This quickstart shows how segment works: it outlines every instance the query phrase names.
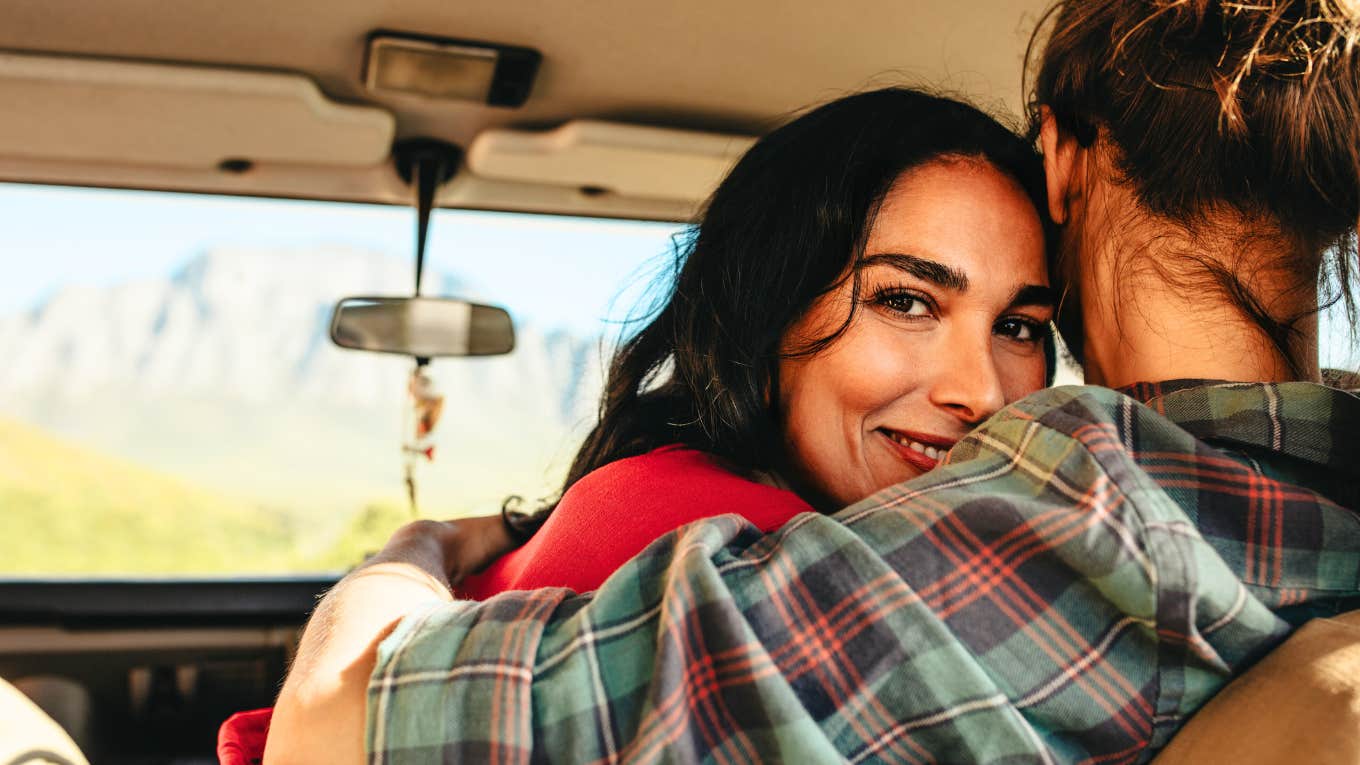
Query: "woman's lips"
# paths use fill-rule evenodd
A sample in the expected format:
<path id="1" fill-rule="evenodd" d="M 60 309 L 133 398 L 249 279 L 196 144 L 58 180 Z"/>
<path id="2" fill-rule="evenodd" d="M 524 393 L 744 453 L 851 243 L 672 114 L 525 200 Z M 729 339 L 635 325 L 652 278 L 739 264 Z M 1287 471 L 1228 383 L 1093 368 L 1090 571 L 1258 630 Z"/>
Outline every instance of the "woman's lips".
<path id="1" fill-rule="evenodd" d="M 949 439 L 930 435 L 910 433 L 881 428 L 877 432 L 882 435 L 889 445 L 901 459 L 924 471 L 930 471 L 939 465 L 940 458 L 944 456 L 955 442 Z"/>

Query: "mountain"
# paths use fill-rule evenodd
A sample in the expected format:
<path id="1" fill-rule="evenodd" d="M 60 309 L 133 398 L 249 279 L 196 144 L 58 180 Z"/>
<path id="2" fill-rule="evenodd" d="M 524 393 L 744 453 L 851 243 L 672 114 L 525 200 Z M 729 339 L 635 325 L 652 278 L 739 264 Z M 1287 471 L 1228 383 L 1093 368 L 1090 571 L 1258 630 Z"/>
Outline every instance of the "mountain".
<path id="1" fill-rule="evenodd" d="M 0 412 L 85 448 L 120 457 L 211 491 L 245 498 L 326 536 L 371 502 L 402 504 L 402 424 L 409 359 L 339 349 L 327 337 L 331 306 L 344 295 L 409 294 L 409 261 L 345 247 L 295 250 L 216 249 L 202 253 L 166 279 L 105 286 L 72 286 L 61 290 L 33 310 L 0 319 Z M 557 482 L 594 411 L 605 351 L 599 339 L 518 326 L 516 352 L 505 357 L 437 360 L 429 370 L 447 399 L 434 463 L 420 467 L 422 507 L 432 514 L 449 516 L 496 508 L 507 493 L 545 494 Z M 477 298 L 475 287 L 452 274 L 427 273 L 425 293 Z"/>
<path id="2" fill-rule="evenodd" d="M 381 382 L 391 364 L 368 364 L 374 357 L 333 347 L 327 335 L 330 312 L 337 299 L 349 295 L 409 294 L 409 262 L 374 253 L 337 249 L 320 251 L 216 250 L 195 258 L 170 279 L 105 287 L 67 286 L 29 314 L 0 319 L 0 352 L 8 363 L 0 372 L 0 396 L 38 390 L 76 398 L 104 387 L 129 387 L 143 392 L 185 394 L 196 392 L 266 402 L 292 398 L 350 404 L 377 404 L 386 391 Z M 519 350 L 510 362 L 463 361 L 452 374 L 470 382 L 542 368 L 544 358 L 579 355 L 581 342 L 558 333 L 545 337 L 530 327 L 520 329 Z M 429 273 L 425 281 L 429 292 L 469 294 L 457 277 Z"/>

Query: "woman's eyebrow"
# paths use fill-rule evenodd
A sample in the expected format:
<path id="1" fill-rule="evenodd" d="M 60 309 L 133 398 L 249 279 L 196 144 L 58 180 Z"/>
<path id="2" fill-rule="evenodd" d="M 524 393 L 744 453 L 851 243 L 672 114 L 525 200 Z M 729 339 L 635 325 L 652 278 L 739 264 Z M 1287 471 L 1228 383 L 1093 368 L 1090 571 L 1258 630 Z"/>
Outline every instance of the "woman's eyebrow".
<path id="1" fill-rule="evenodd" d="M 887 265 L 903 271 L 923 280 L 931 282 L 941 287 L 960 292 L 967 292 L 969 285 L 968 277 L 963 271 L 929 259 L 913 255 L 892 253 L 884 253 L 864 257 L 857 266 L 856 271 L 878 265 Z"/>
<path id="2" fill-rule="evenodd" d="M 1051 286 L 1032 285 L 1023 285 L 1017 288 L 1012 299 L 1008 305 L 1012 307 L 1019 306 L 1052 307 L 1056 305 L 1057 293 Z"/>

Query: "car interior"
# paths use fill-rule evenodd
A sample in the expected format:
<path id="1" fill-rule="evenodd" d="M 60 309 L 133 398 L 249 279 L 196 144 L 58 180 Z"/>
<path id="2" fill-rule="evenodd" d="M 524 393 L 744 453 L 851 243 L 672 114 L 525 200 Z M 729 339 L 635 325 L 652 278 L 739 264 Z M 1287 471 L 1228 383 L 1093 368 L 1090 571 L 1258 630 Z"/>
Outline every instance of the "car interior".
<path id="1" fill-rule="evenodd" d="M 246 436 L 212 434 L 252 417 L 199 400 L 192 416 L 156 397 L 171 384 L 221 376 L 228 342 L 211 333 L 179 341 L 194 362 L 169 368 L 136 406 L 121 392 L 53 398 L 115 362 L 34 329 L 63 292 L 23 268 L 47 265 L 43 274 L 119 268 L 142 275 L 139 253 L 158 247 L 159 226 L 195 227 L 221 213 L 226 241 L 249 227 L 230 218 L 245 203 L 271 204 L 310 230 L 289 237 L 270 231 L 250 267 L 300 283 L 356 273 L 323 300 L 370 296 L 352 309 L 375 309 L 371 297 L 410 295 L 412 287 L 452 298 L 460 283 L 453 276 L 431 285 L 418 274 L 427 235 L 452 255 L 431 254 L 431 269 L 546 249 L 591 225 L 623 236 L 610 252 L 645 234 L 652 251 L 683 232 L 725 171 L 756 137 L 810 106 L 868 87 L 907 83 L 961 96 L 1020 126 L 1026 47 L 1047 0 L 874 0 L 848 5 L 801 0 L 648 4 L 402 0 L 191 3 L 162 1 L 9 0 L 0 10 L 0 230 L 30 226 L 29 247 L 0 242 L 9 292 L 0 297 L 0 430 L 0 536 L 33 539 L 27 554 L 0 561 L 0 676 L 33 698 L 96 763 L 212 763 L 218 726 L 233 712 L 271 705 L 307 614 L 322 593 L 416 505 L 412 460 L 430 486 L 454 481 L 461 459 L 426 464 L 443 445 L 405 444 L 407 491 L 391 471 L 392 503 L 325 520 L 326 508 L 301 510 L 288 528 L 363 528 L 368 536 L 337 554 L 270 547 L 279 565 L 234 563 L 232 548 L 211 559 L 176 541 L 189 533 L 212 539 L 219 500 L 202 499 L 184 454 L 197 453 L 253 487 L 254 476 L 323 473 L 310 447 L 344 441 L 345 397 L 327 399 L 329 424 L 311 423 L 305 442 L 254 451 Z M 195 515 L 143 534 L 133 514 L 94 523 L 79 515 L 80 499 L 151 464 L 170 477 L 128 500 L 150 516 Z M 498 395 L 492 367 L 446 366 L 451 383 L 431 415 L 471 442 L 481 395 Z M 369 219 L 392 261 L 381 274 L 342 248 L 299 261 L 279 241 L 322 240 Z M 165 404 L 166 443 L 99 461 L 75 499 L 41 500 L 52 486 L 77 484 L 72 465 L 94 465 L 90 451 L 116 442 L 134 445 L 152 429 L 157 402 Z M 505 261 L 525 293 L 484 290 L 458 296 L 503 306 L 516 318 L 555 286 L 555 272 Z M 176 285 L 220 289 L 243 301 L 255 283 L 242 265 L 225 287 L 207 278 L 227 267 L 207 256 L 175 273 Z M 595 271 L 588 242 L 557 254 L 562 272 L 587 282 L 631 278 L 634 260 L 607 277 Z M 345 326 L 310 304 L 297 312 L 329 342 L 385 350 L 343 338 Z M 553 333 L 517 329 L 512 356 L 542 348 L 546 360 L 564 355 Z M 539 233 L 519 244 L 477 245 L 470 233 L 522 225 Z M 475 443 L 491 459 L 522 448 L 520 421 L 503 420 L 503 439 Z M 166 209 L 132 220 L 106 200 L 168 200 Z M 424 494 L 419 513 L 452 518 L 475 509 Z M 322 367 L 296 385 L 334 392 L 340 367 Z M 275 532 L 267 501 L 239 527 L 264 537 Z M 118 292 L 119 309 L 134 313 L 153 302 L 150 289 Z M 264 301 L 245 310 L 263 329 L 287 322 Z M 128 538 L 149 540 L 146 551 L 111 550 L 103 566 L 81 548 L 126 547 Z M 47 240 L 85 253 L 68 267 L 39 247 Z M 232 358 L 269 357 L 276 349 L 244 340 Z M 270 427 L 294 427 L 295 407 L 269 411 Z M 29 530 L 27 518 L 58 525 L 62 543 Z M 231 541 L 242 562 L 267 547 Z M 409 362 L 393 358 L 382 374 L 404 378 Z M 127 414 L 85 431 L 95 411 Z M 125 227 L 137 236 L 115 247 L 101 242 Z M 478 355 L 477 352 L 404 351 L 407 356 Z M 248 390 L 253 366 L 232 367 Z M 86 291 L 69 301 L 105 306 Z M 96 343 L 111 354 L 122 346 L 117 338 Z M 416 260 L 408 236 L 421 221 Z M 53 361 L 32 361 L 48 341 Z M 481 365 L 473 358 L 435 364 Z"/>

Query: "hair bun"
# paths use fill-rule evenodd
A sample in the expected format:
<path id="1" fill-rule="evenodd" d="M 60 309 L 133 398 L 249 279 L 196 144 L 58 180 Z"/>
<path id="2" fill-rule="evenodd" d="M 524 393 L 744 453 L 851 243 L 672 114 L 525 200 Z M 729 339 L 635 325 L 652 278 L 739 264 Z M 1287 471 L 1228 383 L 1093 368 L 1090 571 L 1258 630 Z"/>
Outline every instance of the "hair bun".
<path id="1" fill-rule="evenodd" d="M 1254 78 L 1307 79 L 1330 72 L 1336 66 L 1350 61 L 1360 40 L 1360 0 L 1145 0 L 1127 3 L 1114 24 L 1116 59 L 1123 59 L 1128 49 L 1145 49 L 1148 41 L 1160 45 L 1169 59 L 1191 56 L 1207 63 L 1208 82 L 1161 82 L 1160 86 L 1194 86 L 1212 88 L 1220 97 L 1224 126 L 1231 130 L 1242 125 L 1243 117 L 1239 96 L 1244 82 Z"/>
<path id="2" fill-rule="evenodd" d="M 1217 53 L 1217 70 L 1224 79 L 1239 81 L 1250 76 L 1306 76 L 1337 59 L 1351 54 L 1360 38 L 1360 0 L 1148 0 L 1143 13 L 1130 13 L 1127 35 L 1160 33 L 1171 52 L 1187 44 L 1212 47 L 1204 52 Z"/>

